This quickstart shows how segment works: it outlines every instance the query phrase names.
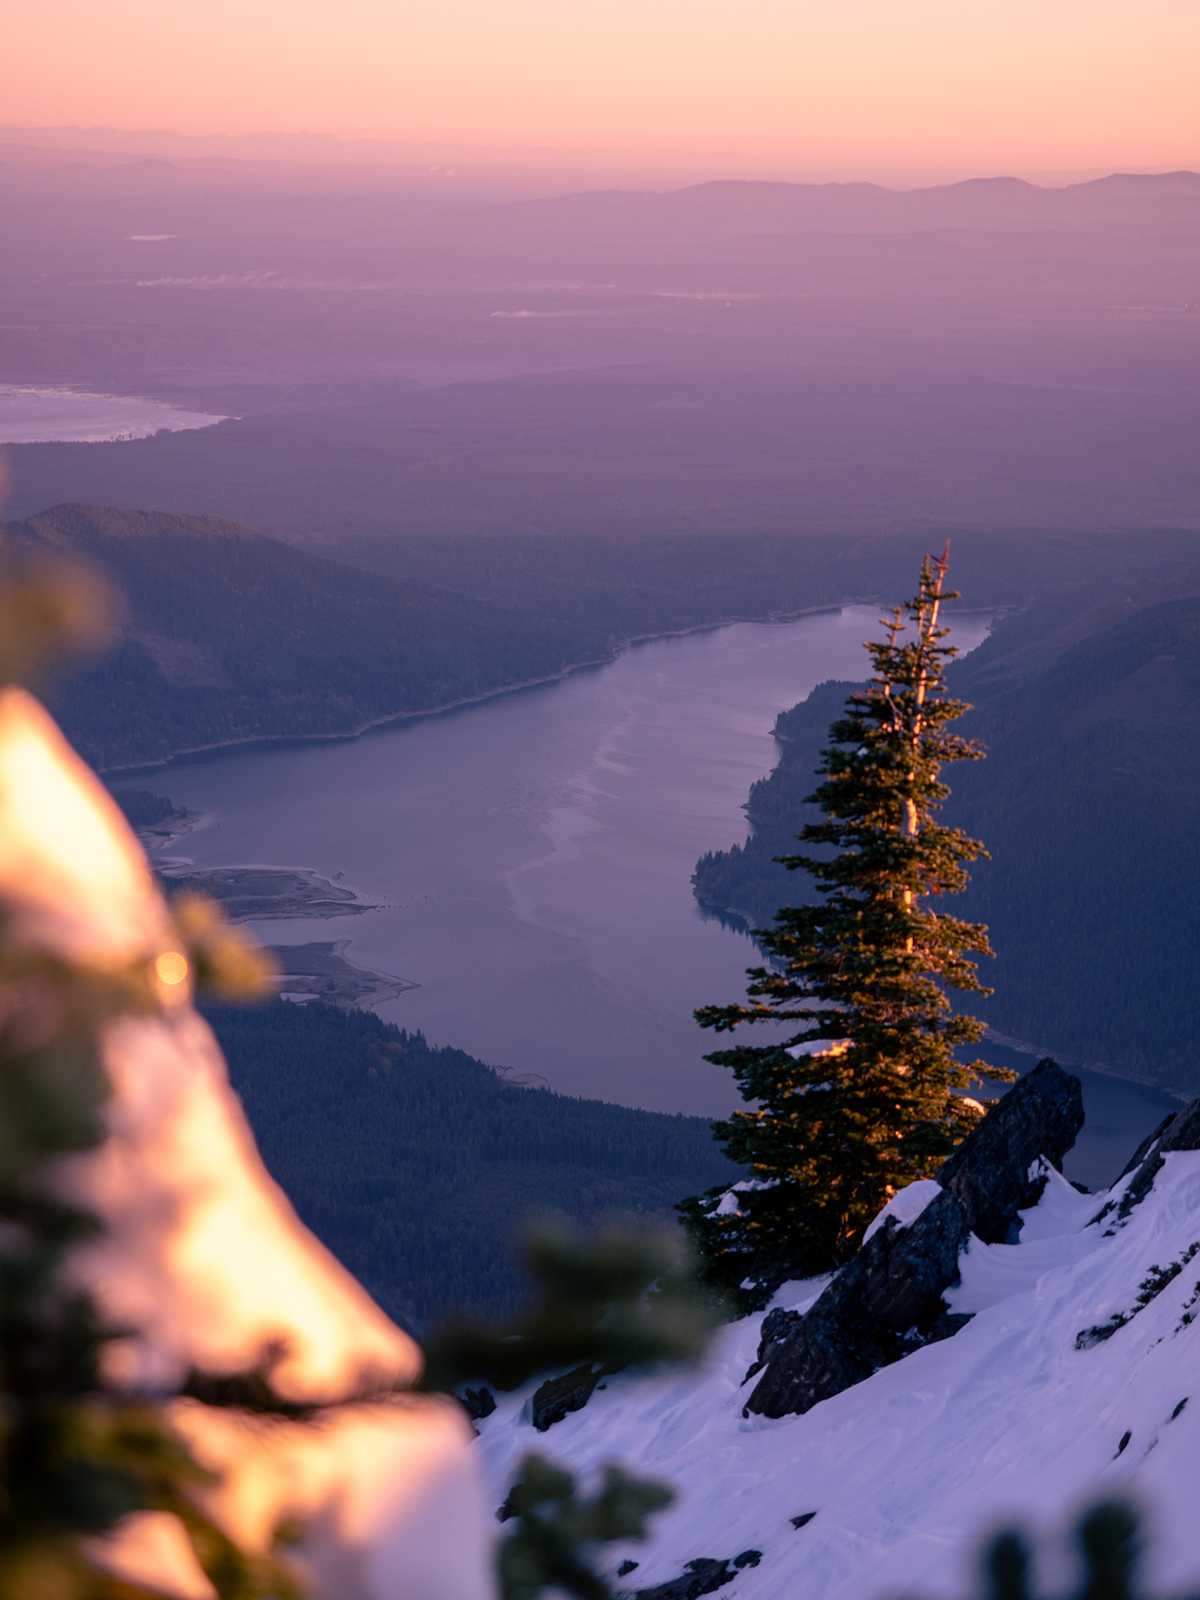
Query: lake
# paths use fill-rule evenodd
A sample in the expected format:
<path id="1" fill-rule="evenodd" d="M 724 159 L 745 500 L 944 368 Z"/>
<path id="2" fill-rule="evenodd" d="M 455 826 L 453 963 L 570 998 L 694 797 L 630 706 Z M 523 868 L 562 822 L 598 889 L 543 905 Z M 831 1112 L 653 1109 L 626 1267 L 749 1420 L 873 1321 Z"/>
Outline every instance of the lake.
<path id="1" fill-rule="evenodd" d="M 355 917 L 250 924 L 269 943 L 345 939 L 349 960 L 418 985 L 378 1008 L 388 1019 L 561 1090 L 659 1109 L 717 1115 L 736 1101 L 728 1074 L 701 1059 L 718 1041 L 691 1020 L 697 1005 L 737 999 L 755 948 L 745 936 L 700 913 L 689 880 L 698 855 L 746 837 L 743 807 L 750 784 L 774 766 L 773 719 L 823 679 L 864 675 L 863 640 L 877 631 L 875 608 L 852 606 L 776 624 L 743 624 L 635 645 L 605 666 L 447 714 L 393 725 L 354 741 L 229 751 L 177 764 L 146 781 L 209 819 L 175 847 L 198 864 L 308 867 L 355 889 L 380 908 Z M 1173 1103 L 1153 1090 L 1087 1074 L 1090 1132 L 1073 1170 L 1087 1182 L 1108 1174 Z M 983 639 L 988 620 L 977 614 L 957 618 L 954 637 L 964 651 Z"/>
<path id="2" fill-rule="evenodd" d="M 208 426 L 226 419 L 218 415 L 189 411 L 146 397 L 91 392 L 68 387 L 0 385 L 0 445 L 55 442 L 94 443 L 149 436 L 160 430 L 177 431 Z"/>

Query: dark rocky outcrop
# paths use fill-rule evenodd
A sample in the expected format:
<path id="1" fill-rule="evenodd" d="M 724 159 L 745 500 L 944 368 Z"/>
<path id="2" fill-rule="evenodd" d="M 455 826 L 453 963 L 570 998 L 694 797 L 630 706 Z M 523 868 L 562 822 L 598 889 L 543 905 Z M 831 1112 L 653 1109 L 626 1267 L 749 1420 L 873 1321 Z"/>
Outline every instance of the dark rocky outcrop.
<path id="1" fill-rule="evenodd" d="M 479 1421 L 491 1415 L 496 1409 L 497 1404 L 495 1396 L 491 1389 L 486 1386 L 466 1387 L 457 1397 L 472 1421 Z"/>
<path id="2" fill-rule="evenodd" d="M 761 1559 L 761 1551 L 750 1549 L 731 1559 L 698 1558 L 687 1563 L 683 1574 L 678 1578 L 663 1584 L 635 1591 L 633 1600 L 699 1600 L 732 1582 L 740 1571 L 757 1566 Z"/>
<path id="3" fill-rule="evenodd" d="M 1116 1207 L 1118 1219 L 1124 1219 L 1148 1194 L 1163 1163 L 1163 1157 L 1167 1153 L 1200 1149 L 1200 1099 L 1195 1099 L 1166 1121 L 1149 1140 L 1144 1141 L 1126 1169 L 1126 1173 L 1135 1168 L 1134 1175 Z M 1106 1215 L 1111 1208 L 1106 1206 L 1096 1220 Z"/>
<path id="4" fill-rule="evenodd" d="M 888 1218 L 805 1313 L 776 1310 L 764 1319 L 757 1360 L 746 1377 L 762 1372 L 744 1411 L 774 1418 L 804 1412 L 923 1345 L 952 1335 L 968 1318 L 948 1313 L 942 1296 L 959 1278 L 959 1256 L 972 1233 L 992 1243 L 1010 1240 L 1017 1226 L 1019 1210 L 1035 1201 L 1040 1185 L 1034 1166 L 1042 1158 L 1058 1167 L 1084 1122 L 1080 1082 L 1050 1061 L 1043 1061 L 1002 1098 L 944 1165 L 938 1177 L 943 1190 L 907 1228 Z"/>
<path id="5" fill-rule="evenodd" d="M 1159 1154 L 1200 1149 L 1200 1098 L 1190 1102 L 1172 1118 L 1163 1133 L 1158 1148 Z"/>
<path id="6" fill-rule="evenodd" d="M 584 1407 L 604 1378 L 620 1370 L 620 1365 L 615 1363 L 599 1364 L 585 1363 L 556 1378 L 546 1379 L 534 1393 L 531 1403 L 531 1420 L 536 1430 L 545 1431 L 571 1413 Z"/>
<path id="7" fill-rule="evenodd" d="M 799 1413 L 859 1382 L 927 1341 L 944 1312 L 943 1293 L 958 1278 L 958 1257 L 969 1236 L 965 1213 L 957 1198 L 944 1192 L 906 1229 L 889 1220 L 836 1276 L 808 1313 L 774 1311 L 766 1317 L 755 1370 L 766 1369 L 745 1406 L 745 1412 L 775 1417 Z"/>
<path id="8" fill-rule="evenodd" d="M 1167 1115 L 1141 1142 L 1120 1172 L 1116 1181 L 1118 1183 L 1137 1169 L 1143 1162 L 1151 1150 L 1159 1141 L 1174 1120 L 1177 1113 L 1172 1112 Z"/>
<path id="9" fill-rule="evenodd" d="M 1030 1168 L 1041 1157 L 1059 1168 L 1084 1124 L 1081 1082 L 1050 1059 L 1045 1059 L 1009 1090 L 944 1164 L 937 1180 L 961 1202 L 971 1232 L 988 1243 L 1009 1242 L 1019 1211 L 1035 1201 L 1040 1185 L 1029 1177 Z"/>

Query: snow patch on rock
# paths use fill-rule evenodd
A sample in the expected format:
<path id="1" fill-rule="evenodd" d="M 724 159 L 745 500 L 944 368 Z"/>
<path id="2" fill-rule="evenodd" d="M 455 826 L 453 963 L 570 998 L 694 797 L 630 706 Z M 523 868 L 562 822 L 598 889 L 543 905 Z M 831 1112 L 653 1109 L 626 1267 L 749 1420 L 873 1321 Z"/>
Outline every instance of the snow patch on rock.
<path id="1" fill-rule="evenodd" d="M 929 1204 L 943 1191 L 935 1179 L 917 1180 L 901 1189 L 884 1206 L 868 1227 L 863 1237 L 864 1245 L 883 1225 L 889 1217 L 900 1227 L 906 1227 L 915 1222 Z"/>

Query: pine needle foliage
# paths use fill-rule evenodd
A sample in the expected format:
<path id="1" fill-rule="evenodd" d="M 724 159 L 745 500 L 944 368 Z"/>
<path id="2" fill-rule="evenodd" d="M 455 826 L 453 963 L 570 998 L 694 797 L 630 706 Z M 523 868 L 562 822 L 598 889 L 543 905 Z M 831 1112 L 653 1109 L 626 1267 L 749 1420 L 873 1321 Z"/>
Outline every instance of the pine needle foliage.
<path id="1" fill-rule="evenodd" d="M 935 909 L 935 902 L 966 887 L 969 864 L 987 855 L 983 844 L 938 819 L 949 790 L 941 775 L 945 764 L 982 758 L 982 748 L 952 729 L 969 707 L 946 692 L 945 670 L 956 653 L 943 623 L 948 555 L 923 562 L 916 596 L 883 620 L 883 639 L 867 644 L 873 673 L 833 726 L 810 801 L 822 814 L 797 835 L 804 850 L 778 859 L 811 875 L 818 901 L 781 910 L 772 928 L 755 933 L 769 963 L 749 970 L 747 1001 L 697 1011 L 699 1024 L 722 1034 L 756 1022 L 774 1026 L 772 1042 L 720 1049 L 706 1059 L 732 1071 L 747 1108 L 714 1125 L 715 1137 L 752 1179 L 736 1195 L 736 1207 L 713 1192 L 681 1207 L 714 1284 L 759 1298 L 782 1279 L 831 1269 L 853 1253 L 876 1212 L 901 1186 L 931 1175 L 973 1124 L 979 1107 L 962 1092 L 987 1079 L 1005 1081 L 1013 1075 L 977 1060 L 964 1065 L 955 1052 L 983 1036 L 983 1023 L 953 1010 L 948 990 L 986 993 L 974 958 L 991 954 L 986 928 Z"/>
<path id="2" fill-rule="evenodd" d="M 538 1455 L 526 1456 L 505 1504 L 513 1523 L 498 1547 L 499 1600 L 537 1600 L 547 1592 L 577 1600 L 614 1600 L 614 1589 L 597 1567 L 596 1558 L 605 1545 L 647 1538 L 649 1517 L 673 1503 L 674 1495 L 666 1485 L 637 1477 L 612 1464 L 604 1469 L 600 1485 L 590 1496 L 582 1493 L 572 1473 Z"/>
<path id="3" fill-rule="evenodd" d="M 702 1356 L 712 1328 L 712 1315 L 695 1289 L 694 1261 L 675 1233 L 653 1227 L 636 1232 L 622 1224 L 588 1233 L 547 1219 L 526 1231 L 522 1260 L 534 1291 L 524 1309 L 508 1321 L 465 1319 L 445 1322 L 424 1341 L 424 1388 L 451 1393 L 462 1383 L 482 1380 L 503 1390 L 513 1389 L 531 1377 L 583 1363 L 608 1363 L 645 1370 L 694 1362 Z"/>
<path id="4" fill-rule="evenodd" d="M 463 1322 L 444 1326 L 425 1343 L 426 1387 L 448 1391 L 478 1378 L 510 1391 L 531 1377 L 582 1363 L 602 1364 L 607 1372 L 644 1371 L 693 1362 L 702 1355 L 712 1324 L 711 1311 L 696 1291 L 690 1256 L 673 1233 L 612 1228 L 590 1236 L 546 1221 L 527 1235 L 523 1258 L 535 1291 L 526 1310 L 509 1323 Z M 603 1570 L 605 1545 L 647 1538 L 649 1518 L 674 1501 L 667 1484 L 630 1474 L 614 1463 L 606 1467 L 598 1487 L 579 1483 L 568 1470 L 539 1454 L 523 1457 L 499 1517 L 509 1525 L 497 1548 L 498 1600 L 535 1600 L 545 1594 L 580 1600 L 614 1600 L 614 1591 Z"/>
<path id="5" fill-rule="evenodd" d="M 1064 1595 L 1060 1593 L 1057 1600 L 1137 1600 L 1147 1592 L 1142 1581 L 1145 1563 L 1141 1519 L 1136 1509 L 1124 1501 L 1099 1501 L 1084 1512 L 1073 1532 L 1079 1558 L 1077 1583 Z M 1016 1527 L 996 1533 L 984 1546 L 975 1594 L 979 1600 L 1040 1600 L 1050 1592 L 1037 1579 L 1034 1551 L 1027 1535 Z"/>

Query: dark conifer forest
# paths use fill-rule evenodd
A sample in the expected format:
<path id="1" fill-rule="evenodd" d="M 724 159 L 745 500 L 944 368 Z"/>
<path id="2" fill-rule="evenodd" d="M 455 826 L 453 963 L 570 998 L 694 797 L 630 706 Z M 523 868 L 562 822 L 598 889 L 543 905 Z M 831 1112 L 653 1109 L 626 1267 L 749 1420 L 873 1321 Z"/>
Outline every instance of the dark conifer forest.
<path id="1" fill-rule="evenodd" d="M 305 1221 L 361 1280 L 390 1314 L 416 1328 L 455 1310 L 509 1311 L 521 1298 L 524 1286 L 516 1263 L 516 1235 L 528 1219 L 554 1214 L 591 1224 L 619 1216 L 665 1221 L 685 1193 L 730 1179 L 736 1171 L 714 1146 L 708 1124 L 701 1118 L 655 1114 L 517 1085 L 462 1051 L 432 1045 L 420 1034 L 404 1032 L 368 1012 L 278 1001 L 255 1008 L 222 1007 L 209 1012 L 264 1158 Z"/>

